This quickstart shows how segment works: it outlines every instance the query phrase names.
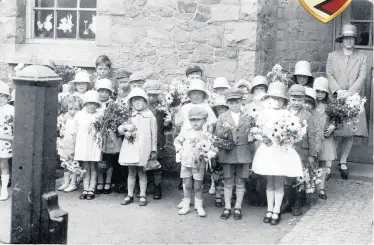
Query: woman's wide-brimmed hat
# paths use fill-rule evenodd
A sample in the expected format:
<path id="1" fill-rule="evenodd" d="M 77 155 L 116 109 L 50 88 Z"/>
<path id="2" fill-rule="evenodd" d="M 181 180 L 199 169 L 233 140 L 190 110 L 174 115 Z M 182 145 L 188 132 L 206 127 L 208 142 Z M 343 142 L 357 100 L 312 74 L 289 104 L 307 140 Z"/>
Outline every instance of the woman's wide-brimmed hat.
<path id="1" fill-rule="evenodd" d="M 357 27 L 355 25 L 349 24 L 344 24 L 342 27 L 342 29 L 340 35 L 336 38 L 335 42 L 339 43 L 343 43 L 342 42 L 345 37 L 353 37 L 357 39 Z"/>
<path id="2" fill-rule="evenodd" d="M 80 71 L 78 71 L 75 75 L 74 81 L 73 79 L 71 82 L 72 83 L 91 83 L 90 76 L 88 72 L 84 70 Z"/>
<path id="3" fill-rule="evenodd" d="M 270 97 L 275 97 L 282 98 L 287 100 L 289 99 L 287 95 L 287 90 L 288 88 L 284 83 L 276 81 L 277 82 L 274 82 L 269 85 L 267 93 L 264 97 L 265 98 L 272 96 Z"/>
<path id="4" fill-rule="evenodd" d="M 99 89 L 106 89 L 112 92 L 110 93 L 113 93 L 113 86 L 112 81 L 106 78 L 102 78 L 104 79 L 101 79 L 96 82 L 96 85 L 95 88 L 97 92 Z"/>
<path id="5" fill-rule="evenodd" d="M 225 88 L 229 89 L 230 87 L 228 80 L 224 77 L 218 77 L 214 80 L 213 85 L 213 89 L 220 88 Z"/>
<path id="6" fill-rule="evenodd" d="M 194 79 L 190 81 L 189 89 L 188 90 L 188 94 L 192 91 L 200 91 L 204 92 L 205 96 L 205 99 L 209 98 L 209 95 L 206 90 L 206 86 L 205 82 L 199 79 Z"/>
<path id="7" fill-rule="evenodd" d="M 128 96 L 128 98 L 127 103 L 129 107 L 132 107 L 131 103 L 131 99 L 135 97 L 141 97 L 145 99 L 148 104 L 148 97 L 145 91 L 141 88 L 135 87 L 137 88 L 132 89 Z"/>
<path id="8" fill-rule="evenodd" d="M 255 76 L 252 81 L 251 86 L 252 84 L 251 93 L 253 93 L 253 89 L 257 86 L 262 85 L 266 87 L 267 89 L 268 87 L 268 82 L 266 77 L 261 75 L 257 75 L 259 76 Z"/>
<path id="9" fill-rule="evenodd" d="M 314 81 L 313 88 L 315 91 L 318 90 L 323 91 L 327 93 L 329 93 L 328 80 L 327 78 L 323 77 L 317 77 Z"/>
<path id="10" fill-rule="evenodd" d="M 0 81 L 0 94 L 6 95 L 10 97 L 11 96 L 10 92 L 10 88 L 8 84 L 2 81 Z"/>
<path id="11" fill-rule="evenodd" d="M 146 93 L 151 94 L 161 94 L 163 91 L 163 84 L 158 80 L 153 80 L 147 79 L 143 86 L 143 90 L 144 89 Z"/>
<path id="12" fill-rule="evenodd" d="M 305 96 L 309 97 L 313 99 L 315 106 L 316 104 L 317 95 L 315 90 L 309 87 L 305 87 Z"/>
<path id="13" fill-rule="evenodd" d="M 313 78 L 312 74 L 311 73 L 311 65 L 308 61 L 302 60 L 303 61 L 298 61 L 295 66 L 295 71 L 293 75 L 294 76 L 299 75 L 308 76 Z"/>
<path id="14" fill-rule="evenodd" d="M 87 103 L 94 103 L 98 104 L 99 108 L 101 105 L 99 97 L 99 93 L 97 91 L 93 90 L 90 90 L 86 92 L 83 97 L 83 105 L 85 105 Z"/>

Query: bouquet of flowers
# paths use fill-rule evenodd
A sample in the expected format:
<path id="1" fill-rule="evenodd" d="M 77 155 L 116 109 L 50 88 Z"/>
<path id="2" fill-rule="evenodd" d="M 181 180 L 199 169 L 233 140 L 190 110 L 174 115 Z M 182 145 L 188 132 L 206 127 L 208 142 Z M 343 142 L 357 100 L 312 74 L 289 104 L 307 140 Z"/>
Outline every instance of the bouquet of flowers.
<path id="1" fill-rule="evenodd" d="M 231 150 L 235 144 L 233 140 L 232 131 L 230 130 L 234 127 L 227 122 L 225 122 L 220 128 L 216 130 L 216 137 L 214 137 L 213 145 L 217 148 L 221 150 Z"/>
<path id="2" fill-rule="evenodd" d="M 321 182 L 322 170 L 321 168 L 317 169 L 304 168 L 303 176 L 299 177 L 297 177 L 296 186 L 297 187 L 299 191 L 304 191 L 309 194 L 314 193 L 316 189 L 316 185 L 317 187 Z"/>
<path id="3" fill-rule="evenodd" d="M 62 157 L 61 160 L 62 161 L 61 166 L 66 169 L 70 171 L 70 172 L 78 175 L 82 177 L 85 174 L 86 170 L 82 169 L 78 161 L 74 161 L 74 159 L 73 155 L 71 155 L 67 157 Z"/>
<path id="4" fill-rule="evenodd" d="M 207 163 L 206 167 L 212 169 L 212 165 L 211 160 L 213 158 L 217 155 L 218 149 L 214 146 L 213 141 L 213 135 L 207 132 L 204 132 L 201 137 L 192 139 L 190 143 L 192 144 L 194 151 L 190 154 L 192 154 L 192 158 L 194 162 L 195 167 L 198 169 L 200 168 L 202 163 L 205 162 Z"/>
<path id="5" fill-rule="evenodd" d="M 109 136 L 112 132 L 116 133 L 116 137 L 121 137 L 117 130 L 119 126 L 126 122 L 130 121 L 130 115 L 131 117 L 130 109 L 126 105 L 114 102 L 110 102 L 104 111 L 102 115 L 98 117 L 96 121 L 93 123 L 92 128 L 95 132 L 95 136 L 97 140 L 101 143 L 103 138 Z"/>
<path id="6" fill-rule="evenodd" d="M 177 111 L 177 108 L 189 102 L 189 100 L 187 94 L 187 88 L 182 82 L 174 80 L 176 81 L 173 81 L 166 93 L 162 101 L 158 107 L 157 109 L 161 111 L 164 111 L 166 115 L 164 120 L 166 121 L 164 122 L 171 122 L 173 117 Z"/>
<path id="7" fill-rule="evenodd" d="M 303 136 L 306 134 L 306 122 L 300 122 L 299 118 L 292 114 L 286 110 L 277 110 L 279 111 L 268 112 L 264 112 L 257 118 L 255 127 L 251 127 L 248 139 L 249 141 L 253 141 L 253 139 L 263 142 L 268 145 L 274 143 L 277 145 L 286 147 L 291 147 L 297 142 L 301 141 Z"/>
<path id="8" fill-rule="evenodd" d="M 283 82 L 285 84 L 289 87 L 294 83 L 288 76 L 286 71 L 283 71 L 283 67 L 278 64 L 277 63 L 267 75 L 266 75 L 268 79 L 269 83 L 277 81 Z"/>
<path id="9" fill-rule="evenodd" d="M 338 96 L 337 99 L 327 104 L 326 109 L 326 113 L 329 115 L 331 124 L 332 124 L 337 128 L 341 128 L 344 123 L 358 122 L 357 118 L 360 112 L 364 110 L 364 106 L 366 102 L 366 98 L 361 98 L 359 94 L 355 93 L 357 94 L 350 95 L 346 97 Z"/>
<path id="10" fill-rule="evenodd" d="M 124 129 L 125 133 L 124 135 L 125 139 L 129 141 L 129 143 L 133 144 L 135 139 L 136 139 L 136 131 L 137 129 L 135 125 L 130 122 L 124 125 L 122 125 L 123 129 Z"/>
<path id="11" fill-rule="evenodd" d="M 13 138 L 13 130 L 14 120 L 13 115 L 6 115 L 5 117 L 4 124 L 2 125 L 0 125 L 0 134 L 4 140 L 9 139 L 9 140 Z M 6 141 L 1 144 L 2 149 L 0 149 L 0 151 L 5 151 L 11 153 L 12 151 L 12 145 L 10 142 Z"/>

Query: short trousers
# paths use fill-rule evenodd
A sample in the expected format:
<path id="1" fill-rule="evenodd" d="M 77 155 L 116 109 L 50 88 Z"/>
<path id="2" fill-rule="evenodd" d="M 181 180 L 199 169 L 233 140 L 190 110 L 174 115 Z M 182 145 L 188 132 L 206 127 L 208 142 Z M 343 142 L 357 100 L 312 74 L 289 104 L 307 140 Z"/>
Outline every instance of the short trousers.
<path id="1" fill-rule="evenodd" d="M 224 178 L 231 178 L 235 177 L 244 178 L 248 178 L 249 176 L 249 163 L 243 164 L 229 164 L 223 163 L 223 174 Z"/>
<path id="2" fill-rule="evenodd" d="M 201 182 L 204 178 L 205 168 L 205 163 L 202 163 L 199 169 L 190 167 L 186 167 L 182 165 L 181 167 L 180 178 L 188 178 L 193 177 L 194 180 L 201 180 Z"/>

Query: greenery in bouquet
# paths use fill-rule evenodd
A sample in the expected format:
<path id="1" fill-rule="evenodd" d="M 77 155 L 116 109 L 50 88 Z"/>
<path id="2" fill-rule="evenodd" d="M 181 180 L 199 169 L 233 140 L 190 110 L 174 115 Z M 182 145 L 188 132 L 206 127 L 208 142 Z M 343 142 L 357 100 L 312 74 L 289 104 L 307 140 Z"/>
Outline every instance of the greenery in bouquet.
<path id="1" fill-rule="evenodd" d="M 255 126 L 250 129 L 250 132 L 248 137 L 248 141 L 258 140 L 268 145 L 274 143 L 277 145 L 287 147 L 292 147 L 296 143 L 302 140 L 303 137 L 306 133 L 306 122 L 300 122 L 299 118 L 292 114 L 286 110 L 278 110 L 278 111 L 263 113 L 258 117 L 256 121 Z"/>
<path id="2" fill-rule="evenodd" d="M 71 173 L 76 174 L 82 177 L 85 174 L 86 170 L 82 169 L 78 161 L 74 161 L 74 157 L 75 156 L 71 155 L 67 157 L 61 157 L 61 162 L 62 160 L 61 167 L 62 167 L 70 171 Z"/>
<path id="3" fill-rule="evenodd" d="M 13 115 L 9 115 L 11 114 L 5 116 L 5 118 L 4 123 L 1 128 L 3 134 L 11 136 L 13 136 L 14 120 L 14 119 Z"/>
<path id="4" fill-rule="evenodd" d="M 77 72 L 82 69 L 72 66 L 62 65 L 58 65 L 55 67 L 55 71 L 62 79 L 62 84 L 66 84 L 73 80 L 74 80 L 76 72 Z"/>
<path id="5" fill-rule="evenodd" d="M 117 130 L 119 126 L 126 122 L 130 121 L 131 113 L 130 109 L 124 104 L 114 102 L 110 102 L 103 112 L 92 125 L 92 130 L 94 130 L 96 139 L 100 142 L 103 138 L 108 136 L 112 132 L 116 133 L 116 137 L 121 137 Z"/>
<path id="6" fill-rule="evenodd" d="M 174 116 L 177 111 L 177 108 L 189 102 L 189 99 L 187 95 L 187 88 L 185 84 L 181 81 L 174 80 L 171 85 L 170 85 L 157 109 L 164 112 L 166 114 L 165 119 L 164 117 L 165 122 L 171 122 Z"/>
<path id="7" fill-rule="evenodd" d="M 366 102 L 366 97 L 361 98 L 359 94 L 355 94 L 344 97 L 339 97 L 335 100 L 334 100 L 327 104 L 326 108 L 326 112 L 329 116 L 331 124 L 332 124 L 337 128 L 341 128 L 345 123 L 349 123 L 354 122 L 355 124 L 358 120 L 357 118 L 360 112 L 364 110 L 364 106 Z"/>
<path id="8" fill-rule="evenodd" d="M 220 150 L 230 150 L 233 148 L 235 144 L 233 140 L 232 131 L 230 130 L 234 127 L 227 122 L 225 122 L 220 128 L 216 129 L 216 134 L 213 141 L 213 145 Z"/>
<path id="9" fill-rule="evenodd" d="M 270 83 L 277 81 L 282 82 L 288 86 L 289 87 L 293 85 L 294 83 L 292 79 L 289 76 L 288 72 L 282 69 L 284 68 L 278 64 L 276 64 L 272 69 L 271 71 L 266 74 L 268 75 L 266 75 L 269 82 Z"/>
<path id="10" fill-rule="evenodd" d="M 317 169 L 309 168 L 305 168 L 303 172 L 303 176 L 297 178 L 296 184 L 296 188 L 300 191 L 304 191 L 308 194 L 311 194 L 315 192 L 317 187 L 321 182 L 321 178 L 323 171 L 321 168 Z"/>
<path id="11" fill-rule="evenodd" d="M 213 169 L 211 158 L 212 159 L 217 156 L 218 150 L 215 146 L 214 147 L 213 140 L 214 139 L 213 135 L 207 132 L 205 132 L 198 138 L 191 139 L 191 140 L 190 144 L 194 147 L 191 148 L 194 149 L 191 153 L 190 151 L 194 164 L 194 167 L 198 169 L 200 168 L 203 162 L 207 163 L 206 168 L 209 169 Z"/>

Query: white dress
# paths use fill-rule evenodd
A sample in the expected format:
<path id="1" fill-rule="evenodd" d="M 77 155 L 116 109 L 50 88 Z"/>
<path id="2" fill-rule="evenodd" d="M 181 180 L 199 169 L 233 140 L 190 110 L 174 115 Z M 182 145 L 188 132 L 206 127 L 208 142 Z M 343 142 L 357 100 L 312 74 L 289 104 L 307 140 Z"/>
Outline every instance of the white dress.
<path id="1" fill-rule="evenodd" d="M 2 135 L 7 134 L 7 129 L 3 127 L 5 120 L 7 115 L 14 117 L 14 107 L 8 104 L 4 104 L 6 105 L 0 106 L 0 134 Z M 0 158 L 11 158 L 12 156 L 12 145 L 10 142 L 6 141 L 0 140 Z"/>
<path id="2" fill-rule="evenodd" d="M 281 146 L 277 145 L 273 141 L 273 144 L 269 147 L 262 143 L 261 143 L 254 156 L 252 167 L 252 171 L 258 174 L 263 175 L 283 176 L 292 177 L 297 177 L 303 175 L 302 163 L 300 158 L 298 154 L 294 148 L 290 147 Z M 263 110 L 259 115 L 260 118 L 263 114 L 273 115 L 271 119 L 276 120 L 277 110 Z"/>
<path id="3" fill-rule="evenodd" d="M 85 107 L 75 115 L 74 120 L 75 129 L 76 135 L 75 145 L 74 160 L 79 161 L 92 161 L 96 162 L 101 161 L 101 148 L 94 136 L 95 136 L 95 131 L 92 127 L 92 125 L 100 114 L 98 111 L 92 114 L 87 112 Z"/>

